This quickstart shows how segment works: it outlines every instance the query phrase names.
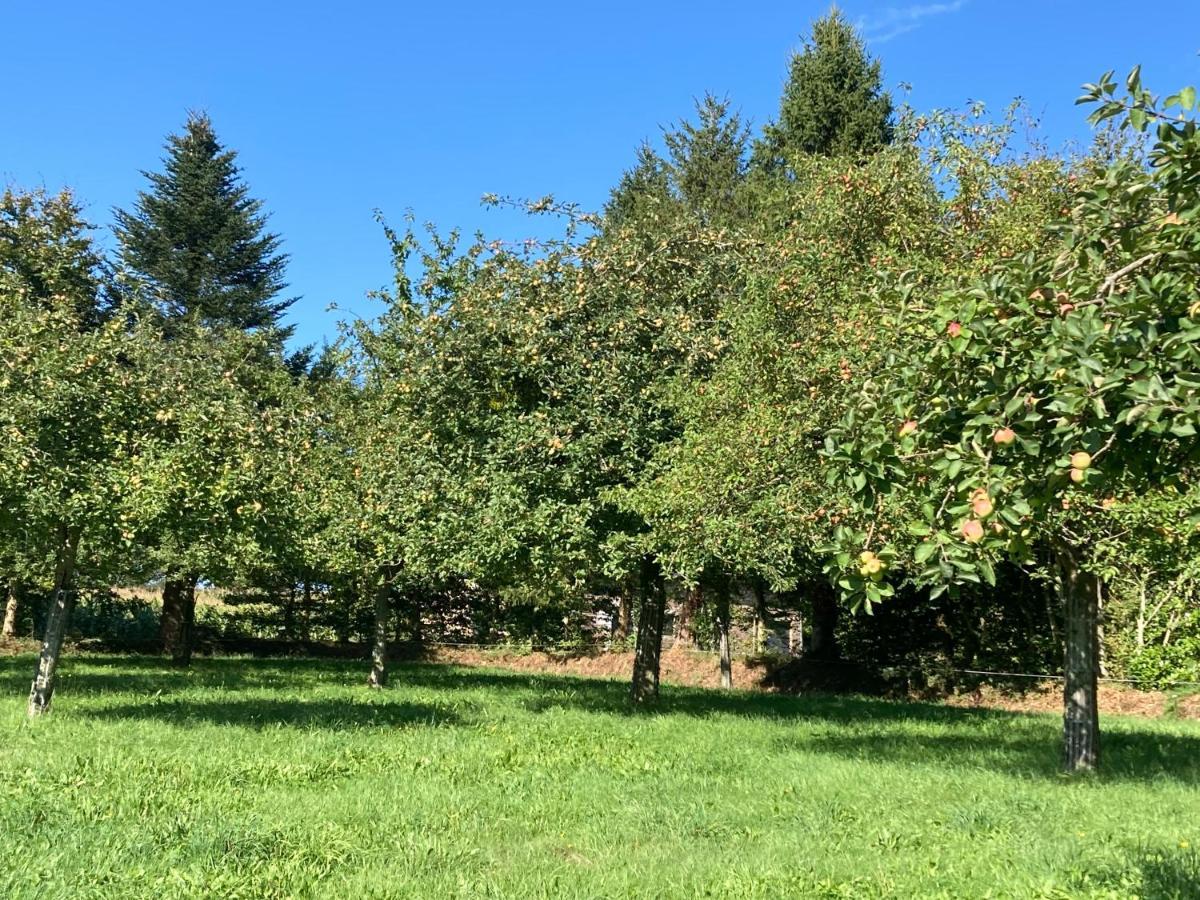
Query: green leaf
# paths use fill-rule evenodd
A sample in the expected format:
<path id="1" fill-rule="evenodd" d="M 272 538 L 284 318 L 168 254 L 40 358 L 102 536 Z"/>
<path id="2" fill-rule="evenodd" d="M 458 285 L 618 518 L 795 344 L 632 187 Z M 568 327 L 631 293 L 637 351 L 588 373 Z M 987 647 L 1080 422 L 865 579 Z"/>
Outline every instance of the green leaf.
<path id="1" fill-rule="evenodd" d="M 1140 87 L 1140 71 L 1141 67 L 1139 63 L 1132 69 L 1126 79 L 1126 88 L 1131 93 L 1137 92 Z"/>

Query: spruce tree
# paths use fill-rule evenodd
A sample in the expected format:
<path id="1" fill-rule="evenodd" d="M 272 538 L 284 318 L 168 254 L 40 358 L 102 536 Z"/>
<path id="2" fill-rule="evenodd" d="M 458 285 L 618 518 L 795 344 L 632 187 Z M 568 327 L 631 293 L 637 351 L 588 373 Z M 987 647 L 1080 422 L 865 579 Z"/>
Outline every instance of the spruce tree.
<path id="1" fill-rule="evenodd" d="M 868 56 L 862 38 L 836 7 L 826 16 L 815 22 L 802 50 L 791 58 L 789 77 L 782 96 L 778 121 L 767 125 L 754 151 L 755 166 L 769 169 L 783 167 L 795 153 L 807 153 L 828 156 L 860 156 L 872 153 L 891 142 L 893 108 L 890 96 L 881 90 L 881 62 Z"/>
<path id="2" fill-rule="evenodd" d="M 639 150 L 636 164 L 623 174 L 618 184 L 612 191 L 604 210 L 605 225 L 610 228 L 620 227 L 645 218 L 662 215 L 672 210 L 676 203 L 672 191 L 668 169 L 664 161 L 648 143 L 643 143 Z"/>
<path id="3" fill-rule="evenodd" d="M 283 279 L 287 258 L 280 250 L 280 238 L 267 230 L 261 201 L 252 198 L 236 164 L 236 153 L 220 144 L 208 115 L 191 113 L 181 134 L 168 136 L 162 173 L 144 172 L 150 189 L 140 193 L 133 212 L 114 211 L 123 265 L 163 316 L 166 335 L 180 334 L 189 326 L 267 334 L 279 353 L 293 330 L 279 321 L 294 299 L 277 299 L 286 286 Z M 176 513 L 176 533 L 167 541 L 161 634 L 163 649 L 182 665 L 190 660 L 197 583 L 203 576 L 191 551 L 205 528 L 182 503 Z M 303 350 L 288 362 L 302 367 L 307 358 Z"/>
<path id="4" fill-rule="evenodd" d="M 738 189 L 745 174 L 749 132 L 738 114 L 730 112 L 729 102 L 707 94 L 696 106 L 696 121 L 681 121 L 675 128 L 664 134 L 673 182 L 685 205 L 708 224 L 738 217 Z"/>
<path id="5" fill-rule="evenodd" d="M 664 130 L 665 159 L 646 143 L 640 148 L 636 165 L 623 175 L 605 208 L 605 220 L 609 227 L 674 215 L 686 211 L 706 223 L 725 222 L 740 217 L 739 188 L 746 172 L 749 131 L 737 114 L 730 112 L 729 102 L 709 94 L 696 103 L 696 117 Z"/>
<path id="6" fill-rule="evenodd" d="M 122 263 L 147 287 L 151 299 L 167 319 L 188 319 L 207 326 L 272 332 L 282 344 L 292 331 L 278 322 L 294 299 L 277 299 L 286 286 L 283 279 L 287 256 L 280 252 L 280 237 L 267 231 L 261 201 L 252 198 L 236 164 L 236 153 L 221 146 L 207 114 L 190 114 L 182 133 L 168 136 L 162 172 L 142 172 L 149 181 L 149 190 L 140 193 L 133 211 L 115 210 L 115 230 L 120 242 Z"/>

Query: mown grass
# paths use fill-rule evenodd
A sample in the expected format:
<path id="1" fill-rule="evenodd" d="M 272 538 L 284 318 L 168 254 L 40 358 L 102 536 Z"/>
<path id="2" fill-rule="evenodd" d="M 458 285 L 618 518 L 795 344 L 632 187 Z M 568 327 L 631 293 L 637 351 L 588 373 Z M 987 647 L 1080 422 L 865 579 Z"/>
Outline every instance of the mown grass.
<path id="1" fill-rule="evenodd" d="M 22 717 L 32 658 L 0 658 L 0 821 L 0 897 L 24 897 L 1019 897 L 1200 897 L 1200 726 L 1185 721 L 1106 720 L 1105 775 L 1069 782 L 1057 774 L 1056 718 L 856 698 L 789 697 L 667 688 L 658 712 L 631 712 L 620 682 L 412 664 L 394 669 L 392 688 L 374 694 L 362 686 L 362 666 L 342 661 L 201 660 L 187 673 L 148 659 L 79 656 L 66 662 L 53 716 L 29 726 Z"/>

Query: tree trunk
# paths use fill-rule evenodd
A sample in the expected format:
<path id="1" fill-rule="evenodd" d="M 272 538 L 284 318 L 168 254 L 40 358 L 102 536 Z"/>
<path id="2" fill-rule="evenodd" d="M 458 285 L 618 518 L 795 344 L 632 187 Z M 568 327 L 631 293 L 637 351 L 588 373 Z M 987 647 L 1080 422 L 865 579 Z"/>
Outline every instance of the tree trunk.
<path id="1" fill-rule="evenodd" d="M 1149 580 L 1144 575 L 1138 585 L 1138 628 L 1135 639 L 1139 650 L 1145 649 L 1146 645 L 1146 582 Z"/>
<path id="2" fill-rule="evenodd" d="M 16 637 L 20 595 L 18 583 L 14 581 L 7 584 L 7 596 L 3 624 L 0 636 L 11 639 Z"/>
<path id="3" fill-rule="evenodd" d="M 297 618 L 297 588 L 295 583 L 290 583 L 285 589 L 284 599 L 282 606 L 283 621 L 280 636 L 286 640 L 294 640 L 297 636 L 296 622 Z"/>
<path id="4" fill-rule="evenodd" d="M 406 593 L 396 600 L 396 606 L 393 611 L 392 626 L 392 639 L 397 646 L 405 643 L 408 634 L 406 621 L 411 615 L 411 611 L 407 616 L 401 614 L 411 608 L 411 595 Z"/>
<path id="5" fill-rule="evenodd" d="M 628 638 L 632 632 L 632 603 L 628 593 L 622 592 L 618 599 L 618 606 L 617 613 L 614 623 L 614 633 L 617 638 L 623 640 Z"/>
<path id="6" fill-rule="evenodd" d="M 795 610 L 790 612 L 789 617 L 788 647 L 789 653 L 793 656 L 800 656 L 804 653 L 803 618 L 803 614 Z"/>
<path id="7" fill-rule="evenodd" d="M 195 615 L 195 591 L 199 576 L 189 574 L 181 577 L 169 577 L 164 581 L 162 597 L 163 605 L 160 632 L 163 653 L 169 655 L 175 664 L 185 666 L 190 664 L 192 649 Z"/>
<path id="8" fill-rule="evenodd" d="M 1099 666 L 1098 619 L 1101 584 L 1097 577 L 1079 569 L 1074 549 L 1063 545 L 1058 551 L 1059 584 L 1065 611 L 1064 706 L 1064 768 L 1069 773 L 1097 770 L 1100 762 L 1100 738 L 1098 714 L 1098 672 Z"/>
<path id="9" fill-rule="evenodd" d="M 383 570 L 379 575 L 374 597 L 374 624 L 371 659 L 372 667 L 367 682 L 370 687 L 378 689 L 384 687 L 387 682 L 386 658 L 388 643 L 388 621 L 390 609 L 392 579 L 387 571 Z"/>
<path id="10" fill-rule="evenodd" d="M 723 574 L 719 576 L 717 588 L 716 618 L 717 641 L 719 650 L 721 687 L 726 690 L 732 688 L 732 666 L 730 636 L 730 586 L 728 578 Z"/>
<path id="11" fill-rule="evenodd" d="M 832 660 L 840 659 L 840 650 L 836 637 L 836 628 L 839 616 L 839 609 L 837 601 L 829 587 L 822 584 L 813 588 L 812 618 L 812 637 L 808 653 L 809 658 Z"/>
<path id="12" fill-rule="evenodd" d="M 694 627 L 695 617 L 703 601 L 703 589 L 698 585 L 686 591 L 679 605 L 676 620 L 673 646 L 693 649 L 696 645 L 696 639 Z"/>
<path id="13" fill-rule="evenodd" d="M 312 582 L 306 577 L 303 583 L 302 617 L 303 619 L 303 639 L 307 641 L 311 640 L 312 598 Z"/>
<path id="14" fill-rule="evenodd" d="M 423 619 L 423 603 L 428 601 L 427 594 L 413 596 L 409 609 L 408 619 L 409 625 L 409 639 L 415 646 L 419 647 L 423 645 L 426 638 Z M 444 636 L 444 627 L 441 633 Z M 436 636 L 440 633 L 435 632 Z"/>
<path id="15" fill-rule="evenodd" d="M 28 702 L 27 715 L 32 718 L 49 712 L 53 696 L 56 672 L 71 610 L 74 604 L 74 596 L 72 585 L 80 530 L 64 528 L 60 532 L 60 540 L 57 552 L 54 581 L 42 645 Z"/>
<path id="16" fill-rule="evenodd" d="M 755 579 L 754 586 L 754 653 L 759 656 L 764 652 L 766 643 L 766 636 L 768 628 L 768 617 L 765 588 L 761 579 Z"/>
<path id="17" fill-rule="evenodd" d="M 659 693 L 661 651 L 665 612 L 665 589 L 661 569 L 656 561 L 646 557 L 641 564 L 641 585 L 637 634 L 631 690 L 632 701 L 636 704 L 647 704 L 657 700 Z"/>

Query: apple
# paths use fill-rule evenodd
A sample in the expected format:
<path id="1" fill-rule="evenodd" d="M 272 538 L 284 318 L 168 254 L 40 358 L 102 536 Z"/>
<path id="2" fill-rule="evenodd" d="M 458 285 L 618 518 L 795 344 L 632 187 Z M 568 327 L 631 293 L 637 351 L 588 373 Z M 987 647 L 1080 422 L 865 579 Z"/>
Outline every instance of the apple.
<path id="1" fill-rule="evenodd" d="M 1008 445 L 1014 442 L 1016 435 L 1011 428 L 1006 427 L 997 430 L 993 436 L 994 443 L 998 445 Z"/>
<path id="2" fill-rule="evenodd" d="M 1072 454 L 1070 458 L 1070 464 L 1073 469 L 1082 471 L 1090 468 L 1092 462 L 1092 458 L 1090 454 L 1084 451 L 1079 451 Z"/>
<path id="3" fill-rule="evenodd" d="M 983 519 L 992 514 L 994 507 L 992 501 L 985 491 L 975 496 L 972 503 L 972 509 L 975 516 L 979 519 Z"/>
<path id="4" fill-rule="evenodd" d="M 978 543 L 984 537 L 984 530 L 981 522 L 975 519 L 970 519 L 963 522 L 960 531 L 964 539 L 969 543 Z"/>
<path id="5" fill-rule="evenodd" d="M 899 429 L 899 437 L 903 438 L 915 432 L 918 427 L 918 423 L 914 420 L 906 420 Z"/>
<path id="6" fill-rule="evenodd" d="M 860 554 L 860 558 L 859 574 L 864 577 L 868 577 L 875 581 L 879 580 L 882 576 L 884 568 L 884 562 L 876 554 L 871 551 L 864 551 Z"/>
<path id="7" fill-rule="evenodd" d="M 955 338 L 959 336 L 962 330 L 961 324 L 957 321 L 950 321 L 947 326 L 947 333 L 951 338 Z"/>
<path id="8" fill-rule="evenodd" d="M 1086 475 L 1084 469 L 1073 468 L 1070 472 L 1069 478 L 1072 482 L 1077 484 L 1082 483 L 1085 479 Z"/>

